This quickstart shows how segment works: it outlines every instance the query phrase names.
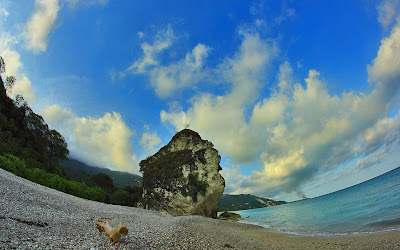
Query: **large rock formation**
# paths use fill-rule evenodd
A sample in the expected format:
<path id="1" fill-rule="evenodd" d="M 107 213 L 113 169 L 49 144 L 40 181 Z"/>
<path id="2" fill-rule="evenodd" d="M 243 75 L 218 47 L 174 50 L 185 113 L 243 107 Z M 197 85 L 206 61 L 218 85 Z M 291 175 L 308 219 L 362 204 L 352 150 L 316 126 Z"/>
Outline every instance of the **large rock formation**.
<path id="1" fill-rule="evenodd" d="M 165 211 L 170 214 L 175 216 L 180 215 L 201 215 L 215 218 L 217 215 L 217 203 L 224 190 L 225 182 L 223 178 L 218 172 L 222 169 L 219 164 L 221 159 L 217 150 L 213 148 L 213 144 L 206 140 L 202 140 L 198 133 L 188 129 L 184 129 L 176 134 L 168 144 L 160 149 L 156 154 L 140 162 L 140 170 L 143 174 L 143 191 L 142 204 L 144 208 L 160 211 Z"/>

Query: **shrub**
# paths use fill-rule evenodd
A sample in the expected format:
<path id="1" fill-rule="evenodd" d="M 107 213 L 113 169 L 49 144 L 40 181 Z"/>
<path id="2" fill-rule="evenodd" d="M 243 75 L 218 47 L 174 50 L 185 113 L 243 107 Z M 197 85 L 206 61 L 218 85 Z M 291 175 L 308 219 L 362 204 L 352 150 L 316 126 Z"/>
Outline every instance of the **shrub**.
<path id="1" fill-rule="evenodd" d="M 178 178 L 182 176 L 182 172 L 181 167 L 186 164 L 194 164 L 194 159 L 193 159 L 191 150 L 180 150 L 182 151 L 170 152 L 155 160 L 151 157 L 143 161 L 139 164 L 144 167 L 140 168 L 143 173 L 143 185 L 147 187 L 153 187 L 158 182 L 160 186 L 169 185 L 170 181 Z"/>
<path id="2" fill-rule="evenodd" d="M 83 182 L 68 180 L 56 174 L 49 173 L 41 169 L 37 168 L 31 169 L 27 168 L 25 162 L 17 157 L 10 154 L 5 154 L 4 156 L 0 155 L 0 168 L 1 168 L 14 174 L 47 187 L 55 189 L 59 191 L 83 198 L 104 202 L 106 200 L 107 194 L 105 191 L 98 187 L 89 187 Z"/>
<path id="3" fill-rule="evenodd" d="M 111 204 L 129 206 L 134 206 L 134 202 L 135 203 L 133 195 L 127 191 L 123 190 L 119 190 L 117 191 L 111 195 L 110 196 L 110 202 Z"/>
<path id="4" fill-rule="evenodd" d="M 190 186 L 194 187 L 195 191 L 196 191 L 202 194 L 202 195 L 206 195 L 205 194 L 207 190 L 208 185 L 207 181 L 201 180 L 199 180 L 199 174 L 197 173 L 193 173 L 195 174 L 189 174 L 188 177 L 189 183 L 188 181 L 189 186 Z"/>

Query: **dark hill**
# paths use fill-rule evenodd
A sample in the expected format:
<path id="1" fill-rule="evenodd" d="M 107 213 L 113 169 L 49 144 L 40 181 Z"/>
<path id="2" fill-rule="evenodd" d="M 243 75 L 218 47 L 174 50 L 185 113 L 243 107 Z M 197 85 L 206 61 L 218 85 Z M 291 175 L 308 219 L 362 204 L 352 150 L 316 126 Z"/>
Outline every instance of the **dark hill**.
<path id="1" fill-rule="evenodd" d="M 90 176 L 101 173 L 107 174 L 112 179 L 114 184 L 117 188 L 122 189 L 128 186 L 142 186 L 142 177 L 140 176 L 125 172 L 113 171 L 109 169 L 105 168 L 90 166 L 84 163 L 74 159 L 69 158 L 71 159 L 64 161 L 60 164 L 64 169 L 73 179 L 85 182 L 90 186 L 96 185 L 90 180 Z"/>
<path id="2" fill-rule="evenodd" d="M 229 195 L 225 194 L 219 199 L 218 203 L 218 207 L 219 211 L 230 211 L 245 210 L 259 208 L 274 206 L 284 204 L 287 202 L 283 201 L 277 201 L 265 198 L 263 198 L 248 194 L 234 195 Z"/>

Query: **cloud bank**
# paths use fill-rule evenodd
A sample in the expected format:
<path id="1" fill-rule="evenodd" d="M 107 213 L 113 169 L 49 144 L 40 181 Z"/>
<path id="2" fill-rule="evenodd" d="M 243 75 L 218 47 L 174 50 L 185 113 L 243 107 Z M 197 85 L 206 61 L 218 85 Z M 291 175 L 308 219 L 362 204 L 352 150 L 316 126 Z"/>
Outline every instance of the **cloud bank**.
<path id="1" fill-rule="evenodd" d="M 114 167 L 121 171 L 139 174 L 137 158 L 132 148 L 132 144 L 131 140 L 135 133 L 125 123 L 119 113 L 114 112 L 104 114 L 104 116 L 99 118 L 87 117 L 78 117 L 70 111 L 61 108 L 57 105 L 53 105 L 46 108 L 41 112 L 50 125 L 61 131 L 63 135 L 68 135 L 67 139 L 71 153 L 75 156 L 97 166 L 113 168 Z"/>
<path id="2" fill-rule="evenodd" d="M 314 178 L 317 174 L 329 171 L 358 158 L 357 169 L 367 168 L 391 151 L 400 141 L 399 114 L 388 116 L 394 101 L 399 96 L 400 82 L 400 25 L 396 25 L 392 30 L 390 35 L 382 40 L 376 57 L 367 68 L 369 80 L 372 90 L 366 93 L 344 92 L 339 95 L 329 93 L 327 83 L 321 79 L 320 72 L 314 69 L 309 70 L 308 75 L 303 82 L 296 82 L 292 67 L 287 61 L 280 66 L 278 76 L 279 82 L 269 96 L 254 103 L 259 97 L 259 88 L 265 84 L 265 76 L 271 61 L 277 53 L 277 49 L 267 40 L 262 40 L 257 32 L 243 33 L 241 46 L 232 58 L 226 58 L 217 70 L 232 87 L 231 91 L 221 96 L 206 93 L 192 97 L 188 110 L 161 110 L 160 117 L 163 123 L 172 125 L 178 130 L 182 129 L 186 124 L 213 142 L 223 155 L 229 157 L 234 165 L 254 163 L 259 159 L 263 164 L 248 176 L 242 176 L 236 168 L 226 168 L 223 172 L 227 179 L 227 183 L 235 183 L 226 187 L 233 193 L 249 193 L 272 197 L 282 190 L 288 193 L 301 192 L 300 187 Z"/>

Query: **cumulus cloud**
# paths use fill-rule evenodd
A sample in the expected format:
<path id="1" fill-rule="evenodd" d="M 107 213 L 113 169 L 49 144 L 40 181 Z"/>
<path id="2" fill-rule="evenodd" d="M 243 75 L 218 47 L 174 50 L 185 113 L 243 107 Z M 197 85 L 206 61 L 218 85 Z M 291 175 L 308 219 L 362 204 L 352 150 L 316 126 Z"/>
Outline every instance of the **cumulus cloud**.
<path id="1" fill-rule="evenodd" d="M 368 157 L 373 153 L 380 151 L 379 155 L 387 153 L 390 148 L 398 142 L 400 131 L 396 125 L 398 118 L 382 118 L 382 114 L 387 114 L 389 107 L 399 90 L 399 85 L 391 83 L 398 76 L 390 70 L 382 69 L 379 76 L 380 81 L 376 85 L 375 89 L 368 94 L 344 93 L 340 96 L 330 95 L 327 90 L 326 84 L 320 80 L 318 71 L 310 70 L 309 75 L 305 80 L 305 88 L 300 84 L 291 84 L 291 90 L 285 93 L 280 88 L 270 98 L 266 98 L 254 108 L 251 122 L 256 126 L 262 125 L 268 131 L 265 145 L 265 150 L 260 156 L 264 166 L 263 171 L 255 171 L 243 185 L 244 188 L 251 183 L 261 183 L 273 180 L 284 180 L 283 186 L 286 192 L 296 191 L 304 183 L 310 180 L 318 173 L 331 170 L 341 164 L 360 157 Z M 266 192 L 265 187 L 252 185 L 254 193 L 261 193 Z M 360 159 L 357 167 L 365 167 L 369 166 L 366 162 L 372 163 L 370 157 L 368 161 Z M 382 53 L 379 53 L 374 62 L 380 62 Z M 387 45 L 384 39 L 379 52 Z M 265 116 L 271 116 L 267 119 L 260 119 Z M 389 76 L 381 72 L 390 72 Z M 287 89 L 287 81 L 286 83 L 282 85 Z M 374 69 L 375 63 L 369 68 Z M 395 38 L 391 36 L 389 40 Z"/>
<path id="2" fill-rule="evenodd" d="M 0 54 L 3 58 L 5 62 L 6 66 L 6 70 L 5 74 L 8 76 L 16 76 L 16 81 L 13 88 L 11 93 L 14 95 L 19 94 L 23 96 L 28 102 L 35 102 L 36 95 L 32 87 L 31 83 L 29 79 L 22 71 L 23 65 L 20 59 L 20 54 L 16 51 L 11 48 L 18 42 L 16 38 L 12 36 L 5 32 L 0 38 Z"/>
<path id="3" fill-rule="evenodd" d="M 158 31 L 152 42 L 145 42 L 141 44 L 143 55 L 124 71 L 119 74 L 123 76 L 127 73 L 136 74 L 147 74 L 150 79 L 150 83 L 159 97 L 164 98 L 170 97 L 174 92 L 194 85 L 203 79 L 207 76 L 205 68 L 205 59 L 207 58 L 211 48 L 205 45 L 200 43 L 195 46 L 192 51 L 188 52 L 184 58 L 168 64 L 163 64 L 161 58 L 163 53 L 165 53 L 173 44 L 177 38 L 175 36 L 171 25 L 168 25 L 167 29 Z M 139 31 L 138 35 L 140 38 L 144 38 L 144 33 Z"/>
<path id="4" fill-rule="evenodd" d="M 145 42 L 141 44 L 141 48 L 143 52 L 143 56 L 134 62 L 127 68 L 126 72 L 135 74 L 144 73 L 148 71 L 151 67 L 159 64 L 159 54 L 164 51 L 172 45 L 174 40 L 175 40 L 175 36 L 171 25 L 168 25 L 167 29 L 163 30 L 160 30 L 154 38 L 155 39 L 151 43 Z M 139 38 L 144 36 L 143 32 L 139 32 Z"/>
<path id="5" fill-rule="evenodd" d="M 70 111 L 63 109 L 57 105 L 53 105 L 44 109 L 42 113 L 50 125 L 66 135 L 71 153 L 81 159 L 83 159 L 94 165 L 115 168 L 119 170 L 139 174 L 137 158 L 132 148 L 131 138 L 134 136 L 135 132 L 128 127 L 123 120 L 120 114 L 115 112 L 107 113 L 102 117 L 97 118 L 89 117 L 78 117 Z"/>
<path id="6" fill-rule="evenodd" d="M 399 10 L 400 1 L 398 0 L 385 0 L 380 3 L 377 7 L 378 16 L 378 20 L 382 26 L 386 29 L 388 28 L 393 21 L 396 15 L 396 14 Z"/>
<path id="7" fill-rule="evenodd" d="M 12 93 L 17 94 L 19 94 L 23 96 L 25 100 L 26 100 L 30 103 L 34 102 L 36 98 L 36 95 L 32 87 L 31 81 L 24 75 L 20 75 L 22 76 L 18 77 L 13 88 L 12 89 Z"/>
<path id="8" fill-rule="evenodd" d="M 389 37 L 382 39 L 380 47 L 378 53 L 377 57 L 373 60 L 372 64 L 368 66 L 368 70 L 369 80 L 373 82 L 377 82 L 379 84 L 387 84 L 398 85 L 398 82 L 400 74 L 400 57 L 399 59 L 400 51 L 400 24 L 399 24 L 393 28 Z"/>
<path id="9" fill-rule="evenodd" d="M 203 70 L 204 60 L 207 56 L 210 48 L 202 44 L 197 44 L 190 53 L 187 53 L 185 58 L 175 63 L 165 66 L 157 67 L 150 71 L 150 78 L 151 84 L 154 88 L 157 95 L 163 98 L 171 96 L 176 90 L 181 89 L 194 84 L 205 77 L 204 71 Z"/>
<path id="10" fill-rule="evenodd" d="M 179 130 L 184 128 L 186 124 L 198 131 L 207 138 L 212 138 L 213 143 L 226 155 L 232 156 L 233 164 L 241 163 L 250 161 L 259 155 L 260 136 L 246 122 L 244 112 L 247 106 L 251 104 L 258 94 L 258 91 L 267 73 L 267 67 L 276 53 L 276 48 L 267 41 L 261 39 L 257 33 L 247 33 L 242 36 L 242 43 L 236 54 L 231 58 L 227 58 L 222 64 L 218 66 L 218 74 L 223 76 L 226 81 L 231 83 L 232 89 L 226 96 L 218 96 L 210 94 L 205 94 L 195 97 L 191 101 L 192 105 L 186 112 L 179 110 L 161 111 L 160 115 L 162 122 L 172 124 Z"/>
<path id="11" fill-rule="evenodd" d="M 244 37 L 242 45 L 234 57 L 226 60 L 220 69 L 226 80 L 232 83 L 232 91 L 222 96 L 204 94 L 194 97 L 188 110 L 160 111 L 161 120 L 181 130 L 186 123 L 212 141 L 224 156 L 230 157 L 235 164 L 249 163 L 258 158 L 263 163 L 259 170 L 255 170 L 248 176 L 243 176 L 236 170 L 232 168 L 224 170 L 228 178 L 234 180 L 241 179 L 240 183 L 229 187 L 233 193 L 250 193 L 266 196 L 274 196 L 281 190 L 289 193 L 300 191 L 301 186 L 313 179 L 316 175 L 336 169 L 340 165 L 359 159 L 357 166 L 353 171 L 370 166 L 374 157 L 380 159 L 399 143 L 400 133 L 398 115 L 392 118 L 387 116 L 394 101 L 399 94 L 400 84 L 399 46 L 400 42 L 400 33 L 399 26 L 395 26 L 388 38 L 383 38 L 376 57 L 368 67 L 369 81 L 373 88 L 369 93 L 344 92 L 338 95 L 328 93 L 328 84 L 322 80 L 318 71 L 311 69 L 303 82 L 296 82 L 292 67 L 286 62 L 280 66 L 277 85 L 270 95 L 253 105 L 252 100 L 256 99 L 268 63 L 276 50 L 256 34 L 248 34 Z M 246 117 L 246 108 L 253 111 Z"/>
<path id="12" fill-rule="evenodd" d="M 240 169 L 237 167 L 224 167 L 222 171 L 220 172 L 223 177 L 224 177 L 226 186 L 225 185 L 224 193 L 231 194 L 238 194 L 240 193 L 235 193 L 240 187 L 242 182 L 246 177 L 247 176 L 243 176 L 240 172 Z"/>
<path id="13" fill-rule="evenodd" d="M 69 6 L 74 7 L 78 5 L 90 6 L 98 4 L 102 5 L 106 5 L 110 0 L 66 0 L 62 1 L 58 0 L 35 0 L 35 7 L 33 12 L 31 16 L 25 25 L 23 33 L 26 48 L 34 53 L 38 53 L 45 52 L 48 46 L 50 33 L 55 29 L 55 25 L 58 17 L 59 12 L 64 5 L 62 2 L 66 2 Z"/>
<path id="14" fill-rule="evenodd" d="M 6 65 L 6 73 L 7 75 L 16 76 L 18 72 L 18 71 L 22 66 L 22 64 L 20 60 L 20 54 L 17 52 L 13 50 L 10 50 L 8 46 L 3 49 L 1 49 L 1 55 L 5 61 Z"/>
<path id="15" fill-rule="evenodd" d="M 35 9 L 33 13 L 26 24 L 23 35 L 24 35 L 26 48 L 36 53 L 47 51 L 47 47 L 49 38 L 49 34 L 54 27 L 57 16 L 60 9 L 59 2 L 58 0 L 35 0 Z"/>
<path id="16" fill-rule="evenodd" d="M 140 141 L 140 144 L 143 150 L 145 155 L 148 156 L 154 154 L 157 150 L 156 146 L 160 144 L 161 143 L 161 139 L 158 137 L 157 133 L 149 133 L 145 132 L 145 134 L 144 132 Z"/>
<path id="17" fill-rule="evenodd" d="M 361 143 L 359 151 L 363 152 L 365 155 L 369 155 L 369 158 L 373 158 L 378 159 L 383 158 L 376 155 L 371 155 L 377 152 L 380 152 L 379 149 L 382 149 L 381 153 L 377 154 L 380 156 L 391 151 L 394 145 L 400 145 L 400 110 L 397 115 L 393 117 L 385 117 L 377 121 L 375 125 L 367 129 L 366 129 L 364 133 L 360 135 L 360 139 Z M 356 167 L 360 167 L 362 164 L 360 163 L 365 163 L 365 160 L 359 160 Z"/>

